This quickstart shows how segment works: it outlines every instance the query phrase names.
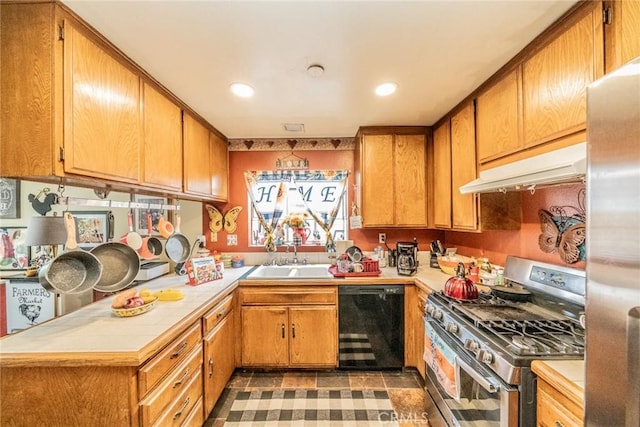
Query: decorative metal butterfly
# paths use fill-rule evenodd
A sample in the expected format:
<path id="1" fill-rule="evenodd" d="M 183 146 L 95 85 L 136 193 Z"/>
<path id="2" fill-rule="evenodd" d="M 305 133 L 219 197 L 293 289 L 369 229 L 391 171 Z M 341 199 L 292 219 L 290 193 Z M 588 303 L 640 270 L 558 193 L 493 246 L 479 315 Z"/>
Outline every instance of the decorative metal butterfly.
<path id="1" fill-rule="evenodd" d="M 224 228 L 225 231 L 229 233 L 234 233 L 237 228 L 237 220 L 242 208 L 240 205 L 232 208 L 223 215 L 218 209 L 211 205 L 205 204 L 205 207 L 208 213 L 210 219 L 209 226 L 210 231 L 216 233 L 220 231 Z"/>
<path id="2" fill-rule="evenodd" d="M 565 263 L 572 264 L 580 260 L 580 250 L 579 246 L 584 243 L 586 236 L 586 227 L 584 222 L 579 221 L 571 225 L 566 220 L 561 222 L 565 227 L 561 229 L 555 221 L 553 215 L 544 209 L 540 209 L 538 213 L 540 219 L 542 232 L 539 236 L 538 243 L 540 248 L 543 252 L 550 253 L 557 250 L 560 257 Z"/>

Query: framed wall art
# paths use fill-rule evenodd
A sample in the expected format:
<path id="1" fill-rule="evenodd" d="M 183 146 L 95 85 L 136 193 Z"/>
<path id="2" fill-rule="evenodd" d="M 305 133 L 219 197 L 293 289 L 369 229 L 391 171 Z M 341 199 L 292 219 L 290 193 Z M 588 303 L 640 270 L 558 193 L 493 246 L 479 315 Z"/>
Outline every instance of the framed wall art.
<path id="1" fill-rule="evenodd" d="M 149 205 L 147 209 L 141 208 L 133 210 L 135 214 L 134 225 L 135 231 L 142 235 L 148 235 L 147 214 L 151 214 L 152 230 L 152 235 L 160 235 L 157 227 L 162 214 L 166 220 L 170 219 L 168 216 L 168 210 L 158 208 L 162 205 L 168 204 L 168 200 L 166 198 L 143 195 L 135 195 L 135 202 Z"/>
<path id="2" fill-rule="evenodd" d="M 0 178 L 0 219 L 13 219 L 20 218 L 20 181 L 15 179 Z"/>
<path id="3" fill-rule="evenodd" d="M 79 248 L 89 248 L 97 246 L 108 241 L 109 232 L 108 211 L 76 211 L 71 213 L 74 217 L 76 225 L 76 237 Z"/>
<path id="4" fill-rule="evenodd" d="M 0 228 L 0 270 L 24 270 L 28 268 L 30 261 L 30 247 L 25 244 L 27 227 L 11 227 L 9 228 Z"/>

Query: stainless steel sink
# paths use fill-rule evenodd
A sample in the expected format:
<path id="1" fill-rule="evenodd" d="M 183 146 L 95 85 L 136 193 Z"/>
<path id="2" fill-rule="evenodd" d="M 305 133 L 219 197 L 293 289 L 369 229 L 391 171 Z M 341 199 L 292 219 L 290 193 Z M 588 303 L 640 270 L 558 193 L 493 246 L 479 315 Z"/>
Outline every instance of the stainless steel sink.
<path id="1" fill-rule="evenodd" d="M 276 265 L 263 265 L 258 267 L 249 274 L 245 279 L 252 280 L 271 280 L 275 279 L 279 280 L 306 279 L 312 279 L 333 278 L 333 276 L 328 272 L 329 264 L 313 264 L 301 265 L 284 265 L 280 266 Z"/>

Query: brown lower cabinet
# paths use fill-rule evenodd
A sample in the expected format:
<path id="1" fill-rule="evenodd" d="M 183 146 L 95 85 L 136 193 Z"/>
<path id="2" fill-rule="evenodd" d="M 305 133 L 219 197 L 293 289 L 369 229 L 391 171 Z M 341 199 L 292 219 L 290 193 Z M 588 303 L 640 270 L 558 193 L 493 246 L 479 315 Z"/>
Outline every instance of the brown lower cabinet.
<path id="1" fill-rule="evenodd" d="M 247 367 L 320 367 L 329 368 L 337 366 L 337 287 L 325 287 L 266 287 L 246 288 L 240 289 L 242 334 L 241 343 L 241 364 Z"/>

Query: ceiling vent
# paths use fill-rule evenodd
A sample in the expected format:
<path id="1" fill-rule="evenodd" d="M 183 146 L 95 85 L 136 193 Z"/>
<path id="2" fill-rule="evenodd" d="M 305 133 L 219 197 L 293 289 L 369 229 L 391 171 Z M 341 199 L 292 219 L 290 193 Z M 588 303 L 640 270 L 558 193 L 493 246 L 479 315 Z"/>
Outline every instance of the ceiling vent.
<path id="1" fill-rule="evenodd" d="M 304 124 L 289 123 L 285 123 L 283 126 L 285 131 L 289 132 L 298 133 L 303 133 L 304 131 Z"/>

